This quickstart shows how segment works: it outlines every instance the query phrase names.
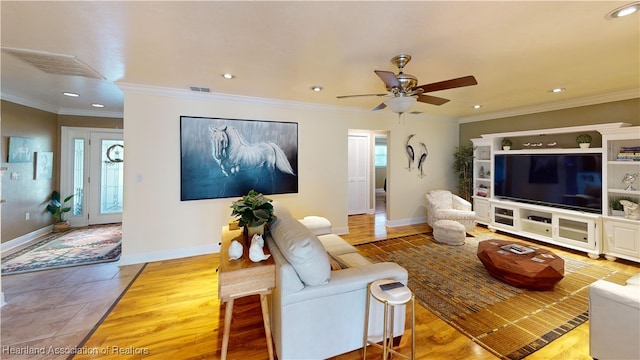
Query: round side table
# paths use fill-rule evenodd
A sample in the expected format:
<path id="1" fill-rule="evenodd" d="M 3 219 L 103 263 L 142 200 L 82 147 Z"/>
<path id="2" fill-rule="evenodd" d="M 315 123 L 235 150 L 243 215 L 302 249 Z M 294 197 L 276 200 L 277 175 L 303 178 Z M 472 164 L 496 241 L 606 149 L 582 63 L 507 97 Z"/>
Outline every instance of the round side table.
<path id="1" fill-rule="evenodd" d="M 383 351 L 383 360 L 389 359 L 390 352 L 404 358 L 412 360 L 415 358 L 415 298 L 412 292 L 406 286 L 387 291 L 381 290 L 380 285 L 395 282 L 395 280 L 384 279 L 372 282 L 368 287 L 367 293 L 365 322 L 363 344 L 363 359 L 366 359 L 367 346 L 370 345 L 380 347 Z M 393 346 L 394 308 L 397 306 L 405 305 L 411 301 L 411 355 L 409 356 L 398 352 Z M 369 340 L 368 327 L 369 329 L 369 320 L 370 302 L 371 298 L 378 302 L 383 304 L 384 308 L 383 329 L 382 344 Z"/>

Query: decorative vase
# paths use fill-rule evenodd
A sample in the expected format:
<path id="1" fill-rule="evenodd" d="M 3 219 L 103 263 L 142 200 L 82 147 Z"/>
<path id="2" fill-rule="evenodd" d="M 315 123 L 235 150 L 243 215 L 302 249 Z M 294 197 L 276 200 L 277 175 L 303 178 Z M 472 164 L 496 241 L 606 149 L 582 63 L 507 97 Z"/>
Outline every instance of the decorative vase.
<path id="1" fill-rule="evenodd" d="M 580 148 L 588 148 L 590 147 L 590 143 L 581 143 L 579 144 Z"/>

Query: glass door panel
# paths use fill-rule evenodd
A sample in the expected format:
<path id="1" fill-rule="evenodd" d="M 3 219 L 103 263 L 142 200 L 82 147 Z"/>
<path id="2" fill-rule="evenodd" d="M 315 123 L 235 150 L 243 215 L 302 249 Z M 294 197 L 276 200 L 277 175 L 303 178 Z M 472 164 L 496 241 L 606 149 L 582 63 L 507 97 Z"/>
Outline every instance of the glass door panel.
<path id="1" fill-rule="evenodd" d="M 122 133 L 104 132 L 92 132 L 90 150 L 91 154 L 89 184 L 89 225 L 98 224 L 121 222 L 123 207 L 123 181 L 124 143 L 122 137 Z"/>

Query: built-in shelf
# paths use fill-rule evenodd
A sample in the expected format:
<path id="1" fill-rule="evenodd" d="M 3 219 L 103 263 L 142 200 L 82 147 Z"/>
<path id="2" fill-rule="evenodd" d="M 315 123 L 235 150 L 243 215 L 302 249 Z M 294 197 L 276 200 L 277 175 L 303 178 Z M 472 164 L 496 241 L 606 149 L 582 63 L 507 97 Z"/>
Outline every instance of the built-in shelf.
<path id="1" fill-rule="evenodd" d="M 626 197 L 640 201 L 640 190 L 625 190 L 626 185 L 620 181 L 628 174 L 640 173 L 640 161 L 626 161 L 618 159 L 626 157 L 618 155 L 624 150 L 640 147 L 640 127 L 625 123 L 619 122 L 559 128 L 530 130 L 487 134 L 472 140 L 474 147 L 474 189 L 473 204 L 478 223 L 487 225 L 493 231 L 498 230 L 586 252 L 591 258 L 596 258 L 603 254 L 610 260 L 620 257 L 630 260 L 640 262 L 640 220 L 630 220 L 618 215 L 610 217 L 609 201 L 615 197 Z M 602 211 L 598 213 L 588 213 L 556 207 L 530 204 L 494 198 L 493 190 L 494 157 L 502 154 L 602 154 Z M 591 148 L 580 148 L 575 142 L 575 136 L 585 133 L 589 134 L 595 139 Z M 503 139 L 510 139 L 514 143 L 510 150 L 503 150 L 501 144 Z M 640 176 L 632 186 L 640 189 Z M 533 141 L 543 146 L 524 146 Z M 486 195 L 478 194 L 477 189 L 481 189 Z M 557 141 L 557 146 L 546 145 Z M 478 176 L 487 173 L 486 177 Z M 481 166 L 485 173 L 480 170 Z"/>

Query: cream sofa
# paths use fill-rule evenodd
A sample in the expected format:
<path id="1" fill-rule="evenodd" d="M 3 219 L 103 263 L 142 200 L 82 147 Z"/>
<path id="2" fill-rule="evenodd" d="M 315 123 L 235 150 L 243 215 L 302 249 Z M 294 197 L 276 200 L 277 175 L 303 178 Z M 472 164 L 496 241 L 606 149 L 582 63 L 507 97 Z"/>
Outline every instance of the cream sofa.
<path id="1" fill-rule="evenodd" d="M 590 355 L 593 359 L 604 360 L 610 359 L 623 360 L 640 359 L 640 273 L 626 281 L 626 286 L 621 285 L 602 280 L 595 281 L 589 288 L 589 321 Z"/>
<path id="2" fill-rule="evenodd" d="M 300 220 L 294 219 L 284 207 L 274 203 L 278 219 L 271 224 L 265 237 L 276 265 L 276 286 L 270 299 L 271 327 L 276 352 L 279 360 L 323 359 L 354 350 L 362 347 L 363 340 L 366 292 L 368 284 L 378 279 L 395 279 L 406 284 L 408 279 L 407 270 L 394 263 L 371 263 L 359 254 L 356 249 L 331 231 L 331 224 L 324 218 L 310 217 Z M 371 308 L 369 332 L 374 339 L 381 340 L 382 328 L 382 305 L 374 304 Z M 404 332 L 405 309 L 401 308 L 395 311 L 394 335 L 399 336 Z M 342 269 L 332 270 L 331 263 L 340 264 Z"/>

